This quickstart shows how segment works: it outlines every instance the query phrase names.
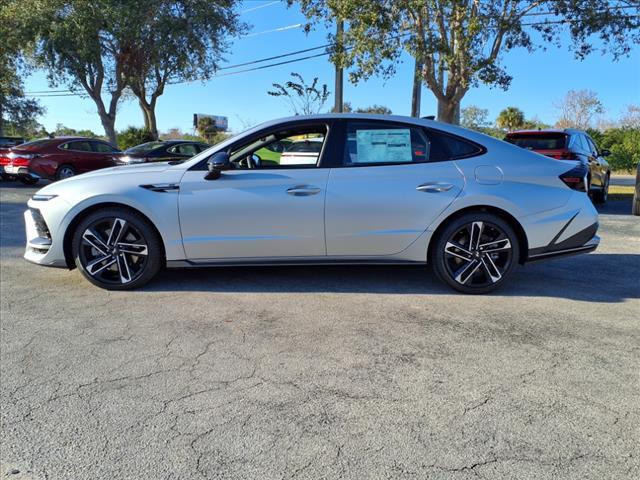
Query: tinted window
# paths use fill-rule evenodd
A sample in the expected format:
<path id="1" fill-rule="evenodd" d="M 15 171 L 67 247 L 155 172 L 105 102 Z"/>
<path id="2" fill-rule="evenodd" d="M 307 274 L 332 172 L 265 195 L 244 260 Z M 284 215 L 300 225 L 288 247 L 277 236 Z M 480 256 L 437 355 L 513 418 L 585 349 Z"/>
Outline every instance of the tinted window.
<path id="1" fill-rule="evenodd" d="M 119 151 L 107 143 L 99 142 L 93 142 L 94 149 L 96 152 L 103 153 L 111 153 Z"/>
<path id="2" fill-rule="evenodd" d="M 30 142 L 24 143 L 19 146 L 21 150 L 24 149 L 36 149 L 46 147 L 52 144 L 54 144 L 59 140 L 47 139 L 38 139 L 40 140 L 35 140 Z"/>
<path id="3" fill-rule="evenodd" d="M 68 150 L 86 152 L 92 152 L 91 144 L 87 141 L 75 141 L 73 142 L 69 142 L 63 145 L 61 148 Z"/>
<path id="4" fill-rule="evenodd" d="M 146 143 L 127 149 L 124 153 L 147 153 L 160 147 L 164 145 L 163 142 L 158 141 L 156 142 L 150 142 Z"/>
<path id="5" fill-rule="evenodd" d="M 480 146 L 457 137 L 440 132 L 438 133 L 430 131 L 429 135 L 432 141 L 431 156 L 429 161 L 438 161 L 460 159 L 480 154 L 483 150 Z"/>
<path id="6" fill-rule="evenodd" d="M 514 134 L 507 136 L 506 141 L 513 144 L 529 150 L 548 150 L 561 149 L 565 148 L 567 140 L 567 135 L 563 133 L 537 133 L 533 134 Z"/>
<path id="7" fill-rule="evenodd" d="M 347 129 L 347 138 L 343 164 L 349 166 L 387 164 L 413 163 L 426 162 L 429 157 L 430 144 L 424 132 L 420 128 L 401 125 L 378 123 L 361 123 L 349 122 Z"/>
<path id="8" fill-rule="evenodd" d="M 198 152 L 196 148 L 195 144 L 182 144 L 177 146 L 177 153 L 181 154 L 182 155 L 193 156 L 197 154 Z"/>
<path id="9" fill-rule="evenodd" d="M 595 144 L 591 138 L 587 136 L 585 136 L 585 141 L 586 139 L 589 148 L 588 149 L 589 152 L 592 153 L 596 154 L 598 151 L 598 150 Z"/>

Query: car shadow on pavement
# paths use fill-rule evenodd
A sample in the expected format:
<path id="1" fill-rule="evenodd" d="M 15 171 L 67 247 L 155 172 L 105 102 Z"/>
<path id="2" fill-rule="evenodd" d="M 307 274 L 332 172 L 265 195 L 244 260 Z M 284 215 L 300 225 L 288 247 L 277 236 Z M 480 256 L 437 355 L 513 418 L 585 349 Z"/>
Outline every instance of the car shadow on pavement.
<path id="1" fill-rule="evenodd" d="M 279 267 L 230 267 L 166 270 L 142 291 L 240 293 L 339 293 L 448 295 L 457 293 L 438 281 L 430 269 L 419 266 L 285 266 Z M 506 286 L 488 295 L 497 296 L 553 297 L 592 302 L 620 302 L 632 298 L 640 298 L 640 286 L 636 280 L 640 266 L 640 254 L 589 254 L 551 262 L 534 264 L 519 268 Z"/>
<path id="2" fill-rule="evenodd" d="M 632 209 L 632 195 L 628 195 L 623 198 L 609 199 L 609 201 L 603 205 L 595 205 L 597 210 L 599 214 L 610 215 L 631 215 Z"/>

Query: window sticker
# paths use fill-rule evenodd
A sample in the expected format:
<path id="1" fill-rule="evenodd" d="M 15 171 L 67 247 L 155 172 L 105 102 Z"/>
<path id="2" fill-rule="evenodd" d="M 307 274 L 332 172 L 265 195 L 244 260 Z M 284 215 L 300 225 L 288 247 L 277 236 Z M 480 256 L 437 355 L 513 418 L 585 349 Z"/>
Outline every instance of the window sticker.
<path id="1" fill-rule="evenodd" d="M 377 129 L 373 130 L 356 130 L 357 152 L 355 163 L 391 163 L 395 162 L 402 163 L 412 161 L 410 129 Z"/>

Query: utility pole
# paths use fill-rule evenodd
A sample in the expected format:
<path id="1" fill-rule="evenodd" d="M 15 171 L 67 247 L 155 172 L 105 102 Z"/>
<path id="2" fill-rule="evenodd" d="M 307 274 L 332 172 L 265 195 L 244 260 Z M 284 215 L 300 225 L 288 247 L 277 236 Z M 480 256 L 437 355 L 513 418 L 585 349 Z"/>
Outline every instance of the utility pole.
<path id="1" fill-rule="evenodd" d="M 421 93 L 422 87 L 422 66 L 416 58 L 415 64 L 412 95 L 411 116 L 416 118 L 420 116 Z"/>
<path id="2" fill-rule="evenodd" d="M 335 96 L 334 113 L 343 113 L 343 69 L 336 63 L 335 70 Z M 342 40 L 344 25 L 343 20 L 338 20 L 336 28 L 336 49 L 339 49 L 339 53 L 342 54 Z"/>

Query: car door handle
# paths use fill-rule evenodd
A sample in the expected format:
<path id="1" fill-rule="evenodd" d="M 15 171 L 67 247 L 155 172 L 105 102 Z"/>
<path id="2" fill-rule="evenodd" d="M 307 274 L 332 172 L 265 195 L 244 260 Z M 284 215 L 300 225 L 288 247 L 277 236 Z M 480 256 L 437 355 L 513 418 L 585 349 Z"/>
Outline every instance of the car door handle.
<path id="1" fill-rule="evenodd" d="M 454 185 L 447 183 L 426 183 L 416 187 L 416 190 L 423 192 L 428 192 L 435 193 L 444 192 L 450 190 Z"/>
<path id="2" fill-rule="evenodd" d="M 287 189 L 287 193 L 294 196 L 307 196 L 314 195 L 320 192 L 321 190 L 320 188 L 307 185 L 300 185 Z"/>

